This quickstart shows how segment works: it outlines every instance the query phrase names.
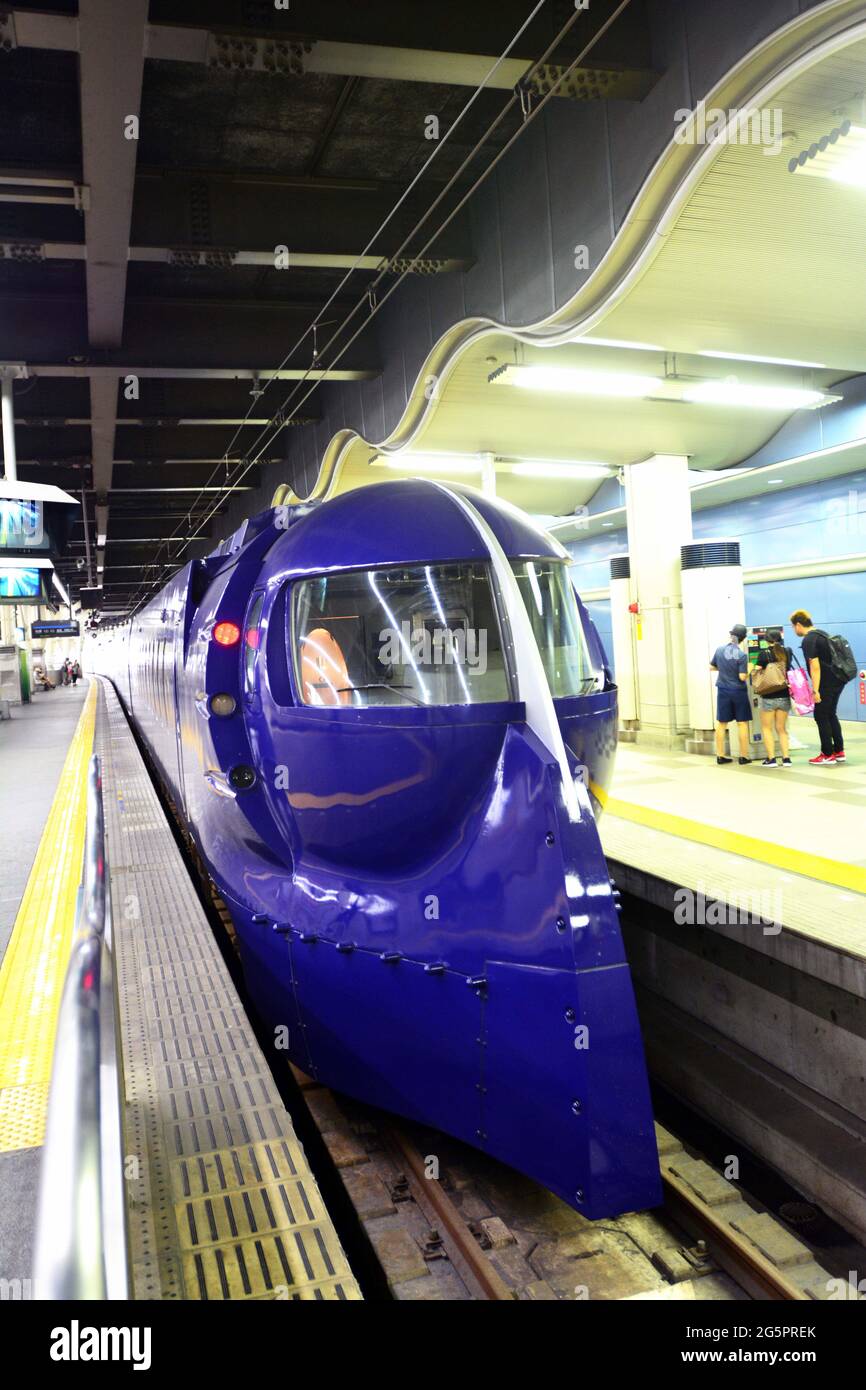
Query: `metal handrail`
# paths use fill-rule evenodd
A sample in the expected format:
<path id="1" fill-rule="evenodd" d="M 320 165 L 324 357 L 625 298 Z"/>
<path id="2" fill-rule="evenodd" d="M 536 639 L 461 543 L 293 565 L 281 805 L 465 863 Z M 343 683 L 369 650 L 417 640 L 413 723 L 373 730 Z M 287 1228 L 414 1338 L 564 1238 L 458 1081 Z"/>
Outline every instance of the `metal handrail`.
<path id="1" fill-rule="evenodd" d="M 36 1298 L 51 1300 L 126 1300 L 130 1296 L 122 1124 L 122 1094 L 118 1061 L 120 1054 L 112 949 L 112 928 L 99 757 L 92 756 L 88 768 L 85 845 L 75 933 L 58 1015 L 40 1178 L 34 1281 Z"/>

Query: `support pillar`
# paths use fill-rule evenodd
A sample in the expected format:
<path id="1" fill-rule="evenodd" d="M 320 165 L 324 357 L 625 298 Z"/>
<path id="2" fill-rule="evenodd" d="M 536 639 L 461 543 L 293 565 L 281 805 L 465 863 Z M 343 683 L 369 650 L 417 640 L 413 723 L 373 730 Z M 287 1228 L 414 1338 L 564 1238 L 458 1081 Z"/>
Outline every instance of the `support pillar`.
<path id="1" fill-rule="evenodd" d="M 667 748 L 683 748 L 689 726 L 685 647 L 680 574 L 680 547 L 692 539 L 691 505 L 687 455 L 656 455 L 625 468 L 626 507 L 632 600 L 639 608 L 633 616 L 637 707 L 637 742 Z"/>
<path id="2" fill-rule="evenodd" d="M 720 539 L 691 542 L 683 546 L 681 553 L 683 609 L 686 639 L 690 736 L 685 744 L 688 752 L 714 754 L 715 694 L 715 678 L 709 668 L 709 658 L 717 646 L 724 641 L 732 625 L 745 622 L 745 601 L 739 541 Z"/>
<path id="3" fill-rule="evenodd" d="M 5 479 L 9 482 L 17 482 L 17 459 L 15 437 L 13 384 L 13 370 L 0 368 L 0 393 L 2 393 L 2 433 L 5 471 Z"/>
<path id="4" fill-rule="evenodd" d="M 632 601 L 630 560 L 628 554 L 610 558 L 610 600 L 613 654 L 618 692 L 619 740 L 623 742 L 636 742 L 638 727 L 638 704 L 635 659 L 636 623 L 629 606 Z"/>

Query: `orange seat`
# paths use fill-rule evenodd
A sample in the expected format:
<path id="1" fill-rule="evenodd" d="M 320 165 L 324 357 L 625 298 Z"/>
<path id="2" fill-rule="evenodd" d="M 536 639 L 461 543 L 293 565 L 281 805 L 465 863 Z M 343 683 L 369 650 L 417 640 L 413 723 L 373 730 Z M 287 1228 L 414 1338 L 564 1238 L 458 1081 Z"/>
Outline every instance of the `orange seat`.
<path id="1" fill-rule="evenodd" d="M 329 631 L 323 628 L 316 628 L 301 638 L 301 678 L 304 702 L 311 705 L 328 706 L 351 705 L 351 683 L 344 655 L 338 643 Z"/>

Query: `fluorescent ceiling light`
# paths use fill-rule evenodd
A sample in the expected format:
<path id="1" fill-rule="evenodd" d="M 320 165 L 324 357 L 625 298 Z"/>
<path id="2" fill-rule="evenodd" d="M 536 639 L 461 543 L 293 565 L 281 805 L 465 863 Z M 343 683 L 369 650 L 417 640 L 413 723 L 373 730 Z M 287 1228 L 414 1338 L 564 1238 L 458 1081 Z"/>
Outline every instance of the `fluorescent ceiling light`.
<path id="1" fill-rule="evenodd" d="M 770 486 L 782 485 L 784 481 L 783 479 L 767 479 L 767 485 Z"/>
<path id="2" fill-rule="evenodd" d="M 106 543 L 106 532 L 99 533 L 98 531 L 96 541 L 97 547 L 104 547 Z"/>
<path id="3" fill-rule="evenodd" d="M 507 471 L 516 476 L 551 479 L 594 479 L 612 476 L 613 472 L 611 467 L 601 463 L 547 460 L 539 459 L 516 462 L 507 467 Z"/>
<path id="4" fill-rule="evenodd" d="M 642 398 L 653 394 L 663 385 L 660 378 L 652 376 L 568 368 L 507 364 L 491 373 L 489 380 L 494 385 L 516 386 L 537 391 L 593 396 Z"/>
<path id="5" fill-rule="evenodd" d="M 789 171 L 828 179 L 835 182 L 866 188 L 866 128 L 852 124 L 847 118 L 840 127 L 835 128 L 795 156 L 788 163 Z"/>
<path id="6" fill-rule="evenodd" d="M 67 591 L 58 576 L 56 570 L 52 572 L 52 581 L 54 586 L 58 591 L 65 604 L 69 605 L 69 596 Z"/>
<path id="7" fill-rule="evenodd" d="M 24 569 L 41 569 L 54 570 L 54 564 L 48 557 L 33 555 L 24 556 L 8 555 L 4 554 L 0 558 L 0 567 L 7 569 L 19 568 Z"/>
<path id="8" fill-rule="evenodd" d="M 438 455 L 410 454 L 406 453 L 389 457 L 381 456 L 371 460 L 372 466 L 401 471 L 417 472 L 479 473 L 483 467 L 481 458 L 444 454 Z"/>
<path id="9" fill-rule="evenodd" d="M 589 336 L 576 340 L 578 344 L 586 343 L 591 345 L 648 351 L 663 352 L 667 350 L 662 345 L 634 341 L 593 337 Z"/>
<path id="10" fill-rule="evenodd" d="M 824 369 L 827 364 L 768 356 L 712 350 L 700 350 L 697 355 L 710 358 L 718 358 L 728 360 L 746 361 L 778 365 L 786 365 L 796 367 Z"/>
<path id="11" fill-rule="evenodd" d="M 772 410 L 793 410 L 818 407 L 840 400 L 840 396 L 812 389 L 776 386 L 767 386 L 741 382 L 734 378 L 723 380 L 709 380 L 684 384 L 683 399 L 695 403 L 738 406 Z"/>

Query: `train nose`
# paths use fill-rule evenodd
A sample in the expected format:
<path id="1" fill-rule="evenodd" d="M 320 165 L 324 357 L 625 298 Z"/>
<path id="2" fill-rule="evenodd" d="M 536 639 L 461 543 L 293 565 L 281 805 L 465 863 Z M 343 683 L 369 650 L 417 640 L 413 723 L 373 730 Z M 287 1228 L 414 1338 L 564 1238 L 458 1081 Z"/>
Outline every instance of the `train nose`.
<path id="1" fill-rule="evenodd" d="M 274 738 L 264 768 L 267 779 L 281 766 L 292 769 L 288 786 L 274 794 L 286 828 L 295 840 L 296 853 L 310 854 L 336 865 L 362 865 L 372 870 L 393 872 L 426 856 L 439 854 L 448 844 L 459 843 L 468 819 L 495 779 L 508 726 L 502 722 L 478 726 L 459 720 L 443 721 L 423 727 L 352 723 L 307 725 L 302 731 L 283 731 Z"/>

